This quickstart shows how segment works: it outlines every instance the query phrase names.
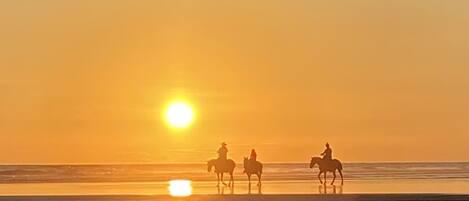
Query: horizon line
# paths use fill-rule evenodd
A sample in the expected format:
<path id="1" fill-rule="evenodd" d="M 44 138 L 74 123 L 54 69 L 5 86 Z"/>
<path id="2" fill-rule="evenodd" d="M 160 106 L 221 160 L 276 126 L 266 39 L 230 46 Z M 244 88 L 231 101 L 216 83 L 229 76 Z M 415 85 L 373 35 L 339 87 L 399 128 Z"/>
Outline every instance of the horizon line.
<path id="1" fill-rule="evenodd" d="M 160 163 L 154 162 L 149 162 L 145 163 L 145 162 L 140 163 L 138 162 L 133 162 L 129 163 L 125 162 L 123 163 L 8 163 L 0 164 L 0 166 L 15 166 L 41 165 L 46 166 L 48 165 L 52 166 L 78 165 L 90 166 L 93 165 L 196 165 L 205 164 L 205 162 L 164 162 Z M 355 162 L 342 162 L 345 164 L 380 164 L 384 163 L 393 164 L 412 163 L 416 164 L 417 163 L 469 163 L 469 161 L 373 161 L 369 162 L 357 161 Z M 310 163 L 306 161 L 296 162 L 264 162 L 260 161 L 264 164 L 300 164 L 304 163 L 305 164 Z"/>

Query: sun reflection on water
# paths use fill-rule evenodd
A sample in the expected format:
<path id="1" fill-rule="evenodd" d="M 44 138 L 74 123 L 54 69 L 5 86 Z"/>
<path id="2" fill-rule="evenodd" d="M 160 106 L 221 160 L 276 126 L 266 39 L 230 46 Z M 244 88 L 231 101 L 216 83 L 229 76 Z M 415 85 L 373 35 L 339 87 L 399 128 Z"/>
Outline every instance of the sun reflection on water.
<path id="1" fill-rule="evenodd" d="M 190 196 L 192 193 L 192 185 L 190 180 L 171 180 L 170 182 L 169 180 L 169 185 L 168 187 L 169 193 L 171 196 L 178 197 L 183 197 Z"/>

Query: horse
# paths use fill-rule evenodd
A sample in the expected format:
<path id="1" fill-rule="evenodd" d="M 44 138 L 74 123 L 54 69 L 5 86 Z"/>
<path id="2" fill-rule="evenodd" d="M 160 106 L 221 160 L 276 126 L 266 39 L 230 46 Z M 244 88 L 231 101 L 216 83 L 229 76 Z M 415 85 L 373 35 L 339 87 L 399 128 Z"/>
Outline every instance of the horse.
<path id="1" fill-rule="evenodd" d="M 312 157 L 310 164 L 310 168 L 313 168 L 315 164 L 318 164 L 320 172 L 318 173 L 318 177 L 321 184 L 323 184 L 322 180 L 321 179 L 321 174 L 324 173 L 324 184 L 326 184 L 326 173 L 328 172 L 332 172 L 334 177 L 333 178 L 333 182 L 332 180 L 331 185 L 333 185 L 336 178 L 336 171 L 337 169 L 340 174 L 341 178 L 341 185 L 343 185 L 342 165 L 340 161 L 336 159 L 330 160 L 325 160 L 319 157 Z"/>
<path id="2" fill-rule="evenodd" d="M 229 173 L 230 175 L 230 182 L 229 180 L 228 186 L 229 186 L 233 185 L 234 181 L 233 178 L 233 174 L 235 166 L 236 166 L 234 161 L 230 159 L 228 159 L 225 161 L 218 159 L 212 159 L 207 162 L 208 170 L 208 172 L 211 172 L 212 167 L 215 167 L 215 172 L 217 175 L 217 186 L 219 186 L 220 182 L 220 181 L 225 185 L 227 185 L 223 180 L 223 173 Z"/>
<path id="3" fill-rule="evenodd" d="M 261 184 L 261 178 L 263 166 L 259 161 L 250 160 L 246 157 L 244 157 L 244 173 L 246 173 L 248 177 L 249 182 L 249 186 L 251 181 L 251 176 L 252 174 L 256 174 L 258 178 L 258 184 L 256 185 L 260 186 Z"/>

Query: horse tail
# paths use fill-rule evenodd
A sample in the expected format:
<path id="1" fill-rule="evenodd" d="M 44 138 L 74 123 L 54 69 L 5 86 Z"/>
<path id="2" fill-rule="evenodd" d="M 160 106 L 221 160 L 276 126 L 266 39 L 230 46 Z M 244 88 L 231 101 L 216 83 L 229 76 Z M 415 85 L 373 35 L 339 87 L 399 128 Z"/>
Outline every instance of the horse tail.
<path id="1" fill-rule="evenodd" d="M 339 160 L 338 162 L 338 170 L 341 171 L 342 171 L 343 167 L 342 168 L 342 164 Z"/>
<path id="2" fill-rule="evenodd" d="M 236 164 L 233 160 L 229 159 L 229 163 L 230 162 L 232 167 L 229 167 L 231 173 L 232 172 L 233 172 L 236 166 Z"/>

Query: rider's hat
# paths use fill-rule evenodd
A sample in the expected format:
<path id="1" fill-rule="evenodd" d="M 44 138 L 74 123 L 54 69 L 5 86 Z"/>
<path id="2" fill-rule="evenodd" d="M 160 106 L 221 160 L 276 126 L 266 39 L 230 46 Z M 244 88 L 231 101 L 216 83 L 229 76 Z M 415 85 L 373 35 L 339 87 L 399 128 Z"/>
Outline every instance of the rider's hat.
<path id="1" fill-rule="evenodd" d="M 326 143 L 326 146 L 329 146 L 329 143 Z"/>
<path id="2" fill-rule="evenodd" d="M 228 145 L 224 142 L 222 142 L 221 145 L 226 146 L 224 145 Z"/>

